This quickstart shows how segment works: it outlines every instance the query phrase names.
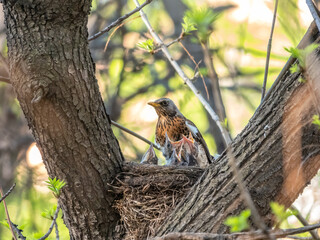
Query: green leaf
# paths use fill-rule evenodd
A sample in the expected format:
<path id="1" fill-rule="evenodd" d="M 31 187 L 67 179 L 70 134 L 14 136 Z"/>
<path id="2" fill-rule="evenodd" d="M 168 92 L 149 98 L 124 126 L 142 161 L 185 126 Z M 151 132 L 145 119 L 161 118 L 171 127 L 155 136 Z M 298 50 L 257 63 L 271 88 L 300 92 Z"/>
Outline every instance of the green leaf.
<path id="1" fill-rule="evenodd" d="M 319 130 L 320 128 L 320 122 L 319 115 L 313 115 L 313 116 L 312 120 L 313 119 L 312 123 L 318 126 Z"/>
<path id="2" fill-rule="evenodd" d="M 224 223 L 226 225 L 230 227 L 231 228 L 230 231 L 233 232 L 237 232 L 245 230 L 249 228 L 248 219 L 251 215 L 251 211 L 248 209 L 241 211 L 240 215 L 236 216 L 231 216 L 226 219 Z"/>
<path id="3" fill-rule="evenodd" d="M 295 64 L 290 67 L 290 71 L 292 74 L 295 73 L 300 73 L 300 66 L 299 68 L 298 64 Z"/>
<path id="4" fill-rule="evenodd" d="M 0 220 L 0 224 L 9 229 L 10 231 L 10 228 L 8 222 L 4 220 L 2 220 L 1 222 Z"/>
<path id="5" fill-rule="evenodd" d="M 298 59 L 299 65 L 302 70 L 304 70 L 306 67 L 306 60 L 308 55 L 316 49 L 319 45 L 320 44 L 311 44 L 304 49 L 300 49 L 292 47 L 288 48 L 283 48 L 287 51 L 292 54 L 293 57 Z"/>
<path id="6" fill-rule="evenodd" d="M 287 219 L 288 217 L 292 215 L 296 215 L 297 213 L 296 211 L 288 210 L 285 209 L 284 205 L 280 205 L 279 203 L 275 202 L 270 202 L 270 205 L 272 213 L 276 216 L 278 224 L 279 223 L 280 223 Z"/>
<path id="7" fill-rule="evenodd" d="M 48 181 L 44 181 L 48 184 L 47 186 L 53 193 L 57 199 L 60 195 L 61 191 L 60 191 L 66 184 L 67 183 L 62 180 L 56 179 L 56 177 L 53 179 L 52 180 L 49 176 L 48 179 Z"/>
<path id="8" fill-rule="evenodd" d="M 184 18 L 188 19 L 187 21 L 194 25 L 194 27 L 198 30 L 197 33 L 198 39 L 202 42 L 206 42 L 208 38 L 213 30 L 213 23 L 217 20 L 218 16 L 218 13 L 214 12 L 212 9 L 208 8 L 197 8 L 195 9 L 191 9 L 186 11 L 185 16 Z"/>
<path id="9" fill-rule="evenodd" d="M 154 44 L 153 39 L 148 39 L 144 42 L 141 42 L 136 45 L 142 49 L 147 50 L 145 51 L 152 52 L 154 49 Z"/>
<path id="10" fill-rule="evenodd" d="M 194 22 L 186 16 L 183 17 L 183 22 L 182 24 L 183 30 L 185 34 L 190 34 L 191 31 L 197 30 L 197 29 Z"/>
<path id="11" fill-rule="evenodd" d="M 50 209 L 46 209 L 45 211 L 41 213 L 41 216 L 47 219 L 52 220 L 57 208 L 57 205 L 53 205 Z"/>

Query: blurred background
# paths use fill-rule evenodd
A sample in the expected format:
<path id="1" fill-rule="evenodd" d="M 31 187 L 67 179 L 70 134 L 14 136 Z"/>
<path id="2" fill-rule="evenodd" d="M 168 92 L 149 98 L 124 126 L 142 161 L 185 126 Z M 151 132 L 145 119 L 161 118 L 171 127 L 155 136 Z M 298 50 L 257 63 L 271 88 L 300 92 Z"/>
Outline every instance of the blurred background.
<path id="1" fill-rule="evenodd" d="M 200 1 L 184 0 L 155 0 L 144 9 L 155 30 L 167 44 L 181 35 L 183 16 L 193 17 L 199 24 L 198 31 L 193 31 L 180 42 L 184 45 L 176 43 L 169 47 L 170 52 L 210 104 L 217 112 L 221 119 L 227 119 L 228 127 L 233 138 L 243 129 L 260 103 L 267 47 L 273 14 L 274 0 L 204 0 Z M 221 153 L 224 148 L 220 134 L 216 126 L 195 96 L 178 76 L 161 52 L 150 53 L 137 45 L 151 38 L 139 15 L 135 14 L 120 27 L 90 42 L 91 53 L 96 65 L 96 75 L 107 111 L 111 119 L 154 142 L 154 134 L 157 117 L 155 111 L 146 102 L 165 96 L 175 101 L 182 113 L 196 124 L 204 137 L 212 154 Z M 0 82 L 0 183 L 5 192 L 15 182 L 17 186 L 12 194 L 6 199 L 12 221 L 22 227 L 29 239 L 36 239 L 43 235 L 49 228 L 51 221 L 41 217 L 41 213 L 57 202 L 46 186 L 47 175 L 41 157 L 10 85 Z M 296 46 L 306 31 L 312 19 L 304 0 L 279 1 L 277 20 L 273 40 L 267 88 L 271 86 L 273 82 L 289 57 L 289 53 L 285 51 L 284 47 Z M 133 1 L 119 0 L 93 0 L 88 25 L 90 37 L 101 30 L 119 17 L 135 8 Z M 320 220 L 320 179 L 319 174 L 294 204 L 311 223 Z M 114 131 L 126 160 L 139 162 L 142 156 L 149 146 L 143 142 L 114 127 Z M 3 14 L 0 10 L 0 47 L 3 57 L 7 55 L 6 39 Z M 11 239 L 10 231 L 4 226 L 6 221 L 3 205 L 0 206 L 0 234 L 0 239 Z M 284 223 L 284 227 L 296 227 L 301 225 L 293 215 Z M 68 231 L 59 218 L 60 239 L 68 239 Z M 0 76 L 9 77 L 6 66 L 0 65 Z M 159 158 L 163 158 L 160 152 L 156 151 Z"/>

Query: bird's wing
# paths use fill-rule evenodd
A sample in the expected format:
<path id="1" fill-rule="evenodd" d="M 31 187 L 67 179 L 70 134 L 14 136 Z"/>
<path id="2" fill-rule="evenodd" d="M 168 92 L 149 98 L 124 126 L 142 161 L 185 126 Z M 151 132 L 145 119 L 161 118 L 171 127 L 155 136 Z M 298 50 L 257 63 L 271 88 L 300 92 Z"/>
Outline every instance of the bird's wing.
<path id="1" fill-rule="evenodd" d="M 187 119 L 186 120 L 186 125 L 187 127 L 191 132 L 196 141 L 200 143 L 203 147 L 209 162 L 209 163 L 213 162 L 211 160 L 211 156 L 209 150 L 205 141 L 200 132 L 197 128 L 193 122 Z"/>

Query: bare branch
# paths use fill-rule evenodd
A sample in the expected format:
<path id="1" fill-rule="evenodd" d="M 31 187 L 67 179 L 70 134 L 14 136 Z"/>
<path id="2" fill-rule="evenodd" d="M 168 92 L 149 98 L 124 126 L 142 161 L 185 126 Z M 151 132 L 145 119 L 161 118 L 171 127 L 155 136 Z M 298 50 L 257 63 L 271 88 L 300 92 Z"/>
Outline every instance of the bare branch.
<path id="1" fill-rule="evenodd" d="M 155 144 L 138 134 L 124 127 L 118 123 L 114 121 L 111 120 L 111 124 L 128 133 L 149 144 L 150 145 L 151 145 L 155 148 L 159 150 L 161 149 Z"/>
<path id="2" fill-rule="evenodd" d="M 320 23 L 319 12 L 317 8 L 315 6 L 312 0 L 306 0 L 306 2 L 312 15 L 314 19 L 316 24 L 319 31 L 320 33 Z"/>
<path id="3" fill-rule="evenodd" d="M 267 80 L 269 66 L 270 56 L 271 52 L 272 40 L 274 29 L 276 19 L 278 4 L 278 0 L 276 0 L 275 5 L 273 16 L 272 25 L 269 39 L 267 49 L 267 54 L 265 67 L 264 80 L 262 89 L 261 102 L 262 102 L 265 96 L 265 95 Z"/>
<path id="4" fill-rule="evenodd" d="M 129 17 L 140 10 L 144 7 L 152 2 L 152 0 L 146 0 L 142 5 L 136 8 L 130 12 L 120 17 L 105 28 L 99 32 L 88 38 L 88 41 L 91 41 L 97 38 L 105 33 L 109 31 L 114 27 L 116 26 Z"/>
<path id="5" fill-rule="evenodd" d="M 51 233 L 56 223 L 56 219 L 57 219 L 59 213 L 60 207 L 61 206 L 57 205 L 57 208 L 53 217 L 52 222 L 48 231 L 44 236 L 38 239 L 39 240 L 43 240 L 47 238 Z"/>
<path id="6" fill-rule="evenodd" d="M 189 87 L 200 101 L 208 112 L 212 118 L 216 123 L 224 138 L 226 145 L 229 145 L 231 142 L 231 140 L 227 130 L 226 129 L 223 125 L 218 116 L 211 107 L 208 103 L 203 97 L 198 90 L 193 84 L 170 54 L 167 47 L 166 46 L 152 27 L 147 17 L 143 11 L 144 10 L 140 10 L 140 14 L 142 19 L 149 31 L 152 36 L 155 40 L 157 44 L 161 46 L 162 51 L 169 61 L 178 74 L 182 79 Z M 137 7 L 141 6 L 137 0 L 133 0 L 135 3 Z"/>
<path id="7" fill-rule="evenodd" d="M 11 84 L 10 80 L 11 79 L 3 76 L 0 76 L 0 82 L 3 82 Z"/>
<path id="8" fill-rule="evenodd" d="M 9 225 L 12 235 L 14 240 L 17 240 L 16 235 L 14 233 L 10 218 L 6 203 L 7 202 L 3 199 L 3 203 L 5 210 L 6 215 L 7 217 L 7 221 Z M 3 197 L 4 197 L 1 185 L 0 188 L 0 195 L 2 199 Z"/>
<path id="9" fill-rule="evenodd" d="M 257 240 L 261 240 L 267 238 L 265 234 L 261 233 L 261 231 L 256 231 L 252 232 L 242 232 L 230 234 L 220 234 L 202 233 L 176 232 L 165 235 L 161 237 L 155 237 L 150 240 L 222 240 L 220 239 L 229 240 L 233 240 L 237 239 L 242 240 L 246 239 Z M 314 229 L 320 228 L 320 223 L 300 228 L 291 229 L 277 230 L 273 230 L 269 231 L 270 236 L 274 238 L 282 238 L 291 235 L 307 232 Z"/>
<path id="10" fill-rule="evenodd" d="M 296 207 L 292 205 L 290 208 L 291 210 L 296 212 L 297 214 L 295 215 L 298 220 L 305 226 L 309 226 L 309 223 L 307 221 L 301 214 Z M 311 231 L 310 232 L 310 233 L 313 238 L 313 239 L 318 240 L 319 240 L 319 236 L 317 232 L 318 231 L 313 231 L 315 230 Z"/>
<path id="11" fill-rule="evenodd" d="M 13 229 L 17 234 L 19 239 L 26 240 L 26 238 L 22 233 L 23 230 L 22 230 L 17 227 L 19 226 L 11 222 L 11 224 L 13 228 Z"/>
<path id="12" fill-rule="evenodd" d="M 15 182 L 12 187 L 0 198 L 0 203 L 12 192 L 16 185 Z M 2 192 L 1 193 L 2 195 Z"/>

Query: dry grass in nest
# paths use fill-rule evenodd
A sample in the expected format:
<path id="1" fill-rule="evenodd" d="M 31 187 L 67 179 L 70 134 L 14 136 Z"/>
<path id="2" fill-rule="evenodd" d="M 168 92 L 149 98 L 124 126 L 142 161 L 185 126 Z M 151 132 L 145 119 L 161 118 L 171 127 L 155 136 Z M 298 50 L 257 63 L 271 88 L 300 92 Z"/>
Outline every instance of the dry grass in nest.
<path id="1" fill-rule="evenodd" d="M 167 175 L 163 174 L 137 175 L 135 172 L 135 176 L 128 176 L 131 174 L 117 178 L 117 181 L 113 185 L 117 192 L 122 194 L 123 197 L 115 202 L 115 208 L 119 211 L 123 225 L 126 230 L 126 240 L 135 240 L 146 239 L 151 236 L 154 236 L 156 230 L 188 191 L 195 182 L 196 178 L 190 178 L 183 174 L 176 174 Z"/>

